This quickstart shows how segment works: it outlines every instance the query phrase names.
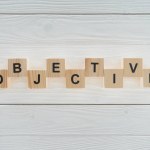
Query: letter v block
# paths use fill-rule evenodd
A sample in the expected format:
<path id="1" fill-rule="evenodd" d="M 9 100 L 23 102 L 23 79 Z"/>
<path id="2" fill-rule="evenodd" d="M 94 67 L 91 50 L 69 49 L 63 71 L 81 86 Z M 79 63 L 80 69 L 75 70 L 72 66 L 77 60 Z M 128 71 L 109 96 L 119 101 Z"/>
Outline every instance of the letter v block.
<path id="1" fill-rule="evenodd" d="M 142 77 L 143 62 L 142 58 L 124 58 L 124 77 Z"/>
<path id="2" fill-rule="evenodd" d="M 85 71 L 83 70 L 66 70 L 66 87 L 69 88 L 85 88 Z"/>
<path id="3" fill-rule="evenodd" d="M 0 70 L 0 88 L 7 88 L 8 87 L 8 83 L 6 82 L 8 82 L 7 78 L 8 78 L 7 70 Z"/>
<path id="4" fill-rule="evenodd" d="M 31 88 L 46 88 L 46 71 L 42 70 L 29 70 L 28 73 L 28 87 Z"/>
<path id="5" fill-rule="evenodd" d="M 105 69 L 104 72 L 104 82 L 105 88 L 123 88 L 123 69 Z"/>
<path id="6" fill-rule="evenodd" d="M 20 77 L 28 75 L 27 74 L 27 60 L 25 59 L 8 59 L 8 76 L 11 77 Z"/>

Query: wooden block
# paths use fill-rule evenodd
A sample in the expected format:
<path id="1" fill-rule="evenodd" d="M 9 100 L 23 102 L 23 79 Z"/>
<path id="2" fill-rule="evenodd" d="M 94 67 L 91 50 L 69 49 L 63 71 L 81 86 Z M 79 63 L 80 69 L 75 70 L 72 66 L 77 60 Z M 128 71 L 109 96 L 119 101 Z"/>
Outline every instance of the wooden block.
<path id="1" fill-rule="evenodd" d="M 31 88 L 46 88 L 46 71 L 42 70 L 29 70 L 28 73 L 28 87 Z"/>
<path id="2" fill-rule="evenodd" d="M 47 76 L 50 77 L 65 77 L 65 59 L 47 59 Z"/>
<path id="3" fill-rule="evenodd" d="M 85 61 L 85 75 L 88 77 L 96 77 L 103 76 L 104 68 L 104 59 L 102 58 L 86 58 Z"/>
<path id="4" fill-rule="evenodd" d="M 6 70 L 0 70 L 0 88 L 7 88 L 8 86 L 8 78 L 7 80 L 8 76 L 8 71 Z"/>
<path id="5" fill-rule="evenodd" d="M 143 86 L 146 87 L 150 87 L 150 69 L 144 69 L 143 72 Z"/>
<path id="6" fill-rule="evenodd" d="M 27 74 L 27 60 L 25 59 L 8 59 L 8 76 L 11 77 L 20 77 L 28 75 Z"/>
<path id="7" fill-rule="evenodd" d="M 105 88 L 123 88 L 123 69 L 105 69 L 104 72 L 104 82 Z"/>
<path id="8" fill-rule="evenodd" d="M 69 88 L 85 88 L 85 71 L 83 70 L 66 70 L 66 87 Z"/>
<path id="9" fill-rule="evenodd" d="M 142 58 L 124 58 L 124 77 L 142 77 L 143 62 Z"/>

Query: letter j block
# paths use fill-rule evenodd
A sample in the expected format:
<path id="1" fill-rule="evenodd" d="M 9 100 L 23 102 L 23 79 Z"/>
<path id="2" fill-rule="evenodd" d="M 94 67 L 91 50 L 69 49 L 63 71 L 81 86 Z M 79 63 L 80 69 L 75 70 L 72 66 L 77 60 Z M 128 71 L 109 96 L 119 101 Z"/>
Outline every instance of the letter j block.
<path id="1" fill-rule="evenodd" d="M 28 73 L 28 87 L 32 89 L 33 88 L 46 88 L 46 71 L 42 70 L 29 70 Z"/>
<path id="2" fill-rule="evenodd" d="M 11 77 L 20 77 L 28 75 L 27 74 L 27 60 L 25 59 L 8 59 L 8 76 Z"/>

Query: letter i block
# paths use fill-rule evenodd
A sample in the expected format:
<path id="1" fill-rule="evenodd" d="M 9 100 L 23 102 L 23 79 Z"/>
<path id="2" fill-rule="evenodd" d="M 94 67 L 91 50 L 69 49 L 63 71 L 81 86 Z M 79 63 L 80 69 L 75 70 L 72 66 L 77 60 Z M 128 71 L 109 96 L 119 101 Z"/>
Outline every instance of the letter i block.
<path id="1" fill-rule="evenodd" d="M 143 72 L 143 86 L 146 87 L 150 87 L 150 69 L 144 69 Z"/>
<path id="2" fill-rule="evenodd" d="M 65 59 L 47 59 L 47 77 L 65 77 Z"/>
<path id="3" fill-rule="evenodd" d="M 8 59 L 8 76 L 11 77 L 20 77 L 28 75 L 27 74 L 27 60 L 25 59 Z"/>
<path id="4" fill-rule="evenodd" d="M 0 88 L 7 88 L 8 86 L 8 82 L 7 77 L 8 79 L 8 75 L 7 72 L 8 74 L 7 70 L 0 70 Z"/>
<path id="5" fill-rule="evenodd" d="M 86 58 L 85 61 L 85 75 L 88 77 L 96 77 L 103 76 L 104 68 L 104 59 L 102 58 Z"/>
<path id="6" fill-rule="evenodd" d="M 142 77 L 143 62 L 142 58 L 124 58 L 124 77 Z"/>
<path id="7" fill-rule="evenodd" d="M 69 88 L 85 88 L 85 71 L 83 70 L 66 70 L 66 87 Z"/>
<path id="8" fill-rule="evenodd" d="M 46 71 L 42 70 L 31 70 L 29 71 L 28 72 L 28 87 L 31 88 L 46 88 Z"/>
<path id="9" fill-rule="evenodd" d="M 123 70 L 121 69 L 105 69 L 104 72 L 104 82 L 105 88 L 123 88 Z"/>

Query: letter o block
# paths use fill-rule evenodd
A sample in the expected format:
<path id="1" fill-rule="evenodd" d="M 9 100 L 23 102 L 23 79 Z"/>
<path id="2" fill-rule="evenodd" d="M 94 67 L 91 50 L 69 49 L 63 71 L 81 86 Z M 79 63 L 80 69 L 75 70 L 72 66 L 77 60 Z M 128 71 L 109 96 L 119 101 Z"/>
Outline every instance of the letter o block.
<path id="1" fill-rule="evenodd" d="M 5 70 L 0 70 L 0 88 L 7 88 L 8 86 L 8 79 L 7 81 L 8 76 L 7 72 L 9 71 Z"/>
<path id="2" fill-rule="evenodd" d="M 25 59 L 8 59 L 8 76 L 11 77 L 22 77 L 27 75 L 27 60 Z"/>
<path id="3" fill-rule="evenodd" d="M 66 87 L 69 88 L 85 88 L 85 71 L 83 70 L 66 70 Z"/>

